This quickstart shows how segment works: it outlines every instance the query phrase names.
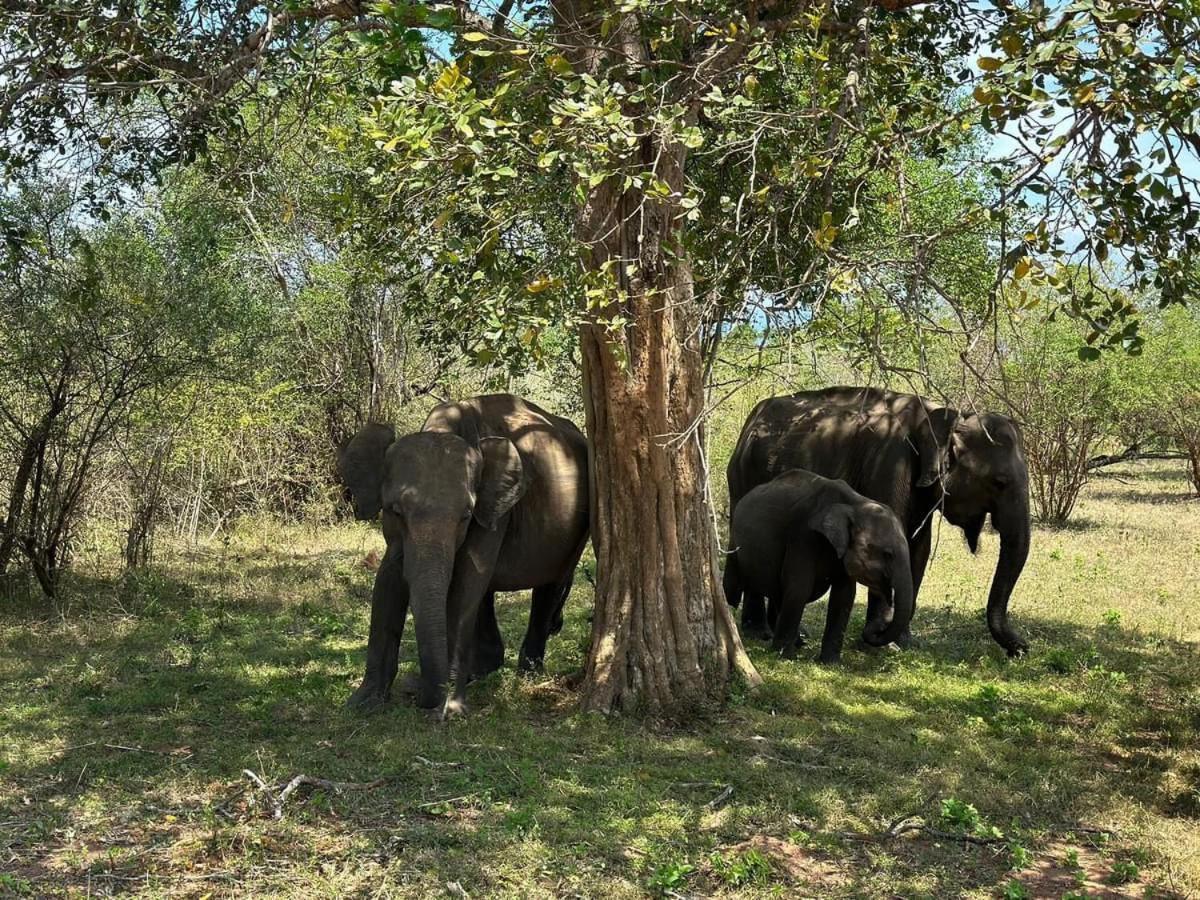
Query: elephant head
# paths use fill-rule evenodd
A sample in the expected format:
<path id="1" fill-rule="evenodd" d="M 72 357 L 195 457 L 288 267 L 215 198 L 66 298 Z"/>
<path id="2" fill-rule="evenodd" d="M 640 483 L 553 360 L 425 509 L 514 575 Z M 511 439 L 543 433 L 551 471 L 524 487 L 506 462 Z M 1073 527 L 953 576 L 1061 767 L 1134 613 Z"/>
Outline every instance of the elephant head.
<path id="1" fill-rule="evenodd" d="M 868 622 L 864 631 L 864 640 L 875 646 L 884 646 L 897 640 L 907 628 L 914 612 L 914 596 L 907 540 L 897 517 L 888 507 L 872 501 L 857 503 L 836 503 L 818 512 L 810 523 L 812 528 L 825 536 L 844 565 L 848 574 L 856 581 L 881 594 L 890 601 L 878 619 Z"/>
<path id="2" fill-rule="evenodd" d="M 1009 624 L 1007 611 L 1009 599 L 1027 559 L 1030 543 L 1029 479 L 1020 433 L 1015 423 L 1006 416 L 990 413 L 958 415 L 951 410 L 934 410 L 930 416 L 930 426 L 937 436 L 939 454 L 936 458 L 943 495 L 941 509 L 946 520 L 963 530 L 971 552 L 975 554 L 986 518 L 989 514 L 1001 541 L 999 558 L 989 595 L 987 613 L 989 630 L 1011 657 L 1027 650 L 1027 643 Z M 925 469 L 926 454 L 922 451 L 922 464 Z"/>
<path id="3" fill-rule="evenodd" d="M 338 478 L 344 489 L 344 499 L 351 504 L 356 520 L 371 521 L 380 516 L 385 453 L 395 439 L 395 431 L 391 425 L 371 423 L 361 429 L 339 448 L 337 463 Z"/>
<path id="4" fill-rule="evenodd" d="M 387 450 L 382 469 L 380 498 L 384 533 L 389 543 L 400 542 L 415 624 L 421 669 L 420 705 L 430 707 L 441 703 L 443 687 L 449 681 L 456 622 L 447 619 L 459 610 L 450 610 L 456 559 L 473 528 L 478 533 L 476 539 L 483 542 L 519 500 L 528 484 L 520 455 L 508 438 L 483 437 L 475 445 L 452 433 L 422 432 L 399 438 Z"/>

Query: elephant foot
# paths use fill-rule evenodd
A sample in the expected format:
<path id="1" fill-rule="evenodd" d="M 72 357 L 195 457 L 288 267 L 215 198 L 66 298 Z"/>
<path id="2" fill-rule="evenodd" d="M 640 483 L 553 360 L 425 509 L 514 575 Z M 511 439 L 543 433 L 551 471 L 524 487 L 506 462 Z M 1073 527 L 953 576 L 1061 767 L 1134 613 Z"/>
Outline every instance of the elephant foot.
<path id="1" fill-rule="evenodd" d="M 467 706 L 464 700 L 456 697 L 449 697 L 446 700 L 441 713 L 441 721 L 445 722 L 455 718 L 465 717 L 467 713 Z"/>
<path id="2" fill-rule="evenodd" d="M 527 674 L 541 674 L 544 670 L 544 646 L 541 653 L 530 652 L 527 645 L 523 644 L 520 651 L 517 668 L 520 673 Z"/>
<path id="3" fill-rule="evenodd" d="M 364 681 L 352 694 L 347 700 L 345 705 L 347 708 L 365 712 L 377 709 L 386 704 L 389 698 L 387 692 L 381 689 L 373 682 Z"/>
<path id="4" fill-rule="evenodd" d="M 518 672 L 523 675 L 540 675 L 544 673 L 544 660 L 524 657 L 522 656 L 518 662 Z"/>
<path id="5" fill-rule="evenodd" d="M 821 665 L 834 666 L 841 664 L 841 655 L 840 651 L 822 651 L 819 655 L 817 660 Z"/>
<path id="6" fill-rule="evenodd" d="M 444 701 L 445 695 L 443 690 L 426 685 L 419 675 L 413 674 L 404 678 L 401 682 L 400 689 L 401 693 L 413 702 L 418 708 L 432 710 L 441 707 Z"/>
<path id="7" fill-rule="evenodd" d="M 1010 659 L 1022 657 L 1029 652 L 1029 646 L 1026 641 L 1018 637 L 1013 637 L 1004 645 L 1007 655 Z"/>

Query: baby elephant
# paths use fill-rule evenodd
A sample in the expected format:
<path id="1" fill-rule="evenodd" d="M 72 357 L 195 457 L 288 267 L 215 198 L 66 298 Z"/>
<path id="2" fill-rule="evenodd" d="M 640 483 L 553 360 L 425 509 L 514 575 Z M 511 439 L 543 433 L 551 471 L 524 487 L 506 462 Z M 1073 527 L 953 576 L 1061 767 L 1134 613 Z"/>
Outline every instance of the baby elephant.
<path id="1" fill-rule="evenodd" d="M 863 637 L 871 645 L 884 646 L 896 640 L 909 624 L 914 608 L 909 552 L 902 528 L 892 510 L 855 492 L 843 481 L 829 479 L 795 468 L 749 491 L 737 504 L 732 517 L 731 547 L 735 548 L 728 559 L 723 581 L 727 600 L 734 606 L 744 590 L 766 596 L 779 609 L 772 648 L 793 657 L 804 606 L 830 591 L 828 612 L 819 660 L 824 663 L 838 662 L 858 582 L 890 599 L 876 620 L 868 622 Z"/>

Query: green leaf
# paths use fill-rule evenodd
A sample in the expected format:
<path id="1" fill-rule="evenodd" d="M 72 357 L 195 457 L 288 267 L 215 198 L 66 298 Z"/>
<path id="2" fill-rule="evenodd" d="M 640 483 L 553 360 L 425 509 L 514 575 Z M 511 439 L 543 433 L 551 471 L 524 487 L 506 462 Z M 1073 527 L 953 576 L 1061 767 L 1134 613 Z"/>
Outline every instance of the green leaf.
<path id="1" fill-rule="evenodd" d="M 473 31 L 472 32 L 468 32 L 462 35 L 463 40 L 473 43 L 481 42 L 487 40 L 489 36 L 481 32 Z"/>

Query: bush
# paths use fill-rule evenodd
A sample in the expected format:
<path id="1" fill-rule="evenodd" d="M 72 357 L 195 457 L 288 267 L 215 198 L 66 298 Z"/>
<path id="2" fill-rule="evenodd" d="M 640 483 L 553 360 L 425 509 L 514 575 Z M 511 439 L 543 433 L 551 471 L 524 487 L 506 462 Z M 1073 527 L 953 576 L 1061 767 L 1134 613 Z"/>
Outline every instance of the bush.
<path id="1" fill-rule="evenodd" d="M 1082 329 L 1074 322 L 1025 320 L 1010 332 L 1002 366 L 1002 389 L 1011 414 L 1021 423 L 1030 473 L 1031 500 L 1035 514 L 1044 521 L 1063 524 L 1070 516 L 1089 475 L 1088 463 L 1099 444 L 1109 435 L 1112 421 L 1111 409 L 1114 393 L 1112 367 L 1122 362 L 1107 356 L 1100 360 L 1086 359 L 1079 349 L 1084 345 Z"/>

